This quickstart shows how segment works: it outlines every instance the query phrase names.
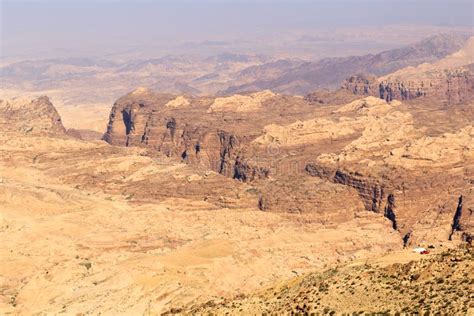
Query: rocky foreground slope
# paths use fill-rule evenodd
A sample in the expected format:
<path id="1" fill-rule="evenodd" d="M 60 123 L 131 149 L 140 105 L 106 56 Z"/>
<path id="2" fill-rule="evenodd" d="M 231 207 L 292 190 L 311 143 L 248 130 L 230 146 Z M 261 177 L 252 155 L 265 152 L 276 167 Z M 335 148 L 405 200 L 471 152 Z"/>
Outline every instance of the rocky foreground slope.
<path id="1" fill-rule="evenodd" d="M 447 250 L 421 260 L 417 259 L 402 263 L 394 262 L 390 256 L 344 266 L 340 266 L 317 273 L 311 273 L 260 291 L 249 296 L 243 296 L 229 300 L 211 301 L 191 309 L 194 314 L 237 314 L 241 315 L 256 314 L 300 314 L 305 315 L 314 313 L 321 314 L 352 313 L 363 314 L 367 313 L 386 314 L 404 313 L 409 314 L 426 314 L 439 313 L 453 315 L 471 315 L 474 310 L 472 289 L 474 285 L 473 247 L 461 247 L 460 248 Z"/>

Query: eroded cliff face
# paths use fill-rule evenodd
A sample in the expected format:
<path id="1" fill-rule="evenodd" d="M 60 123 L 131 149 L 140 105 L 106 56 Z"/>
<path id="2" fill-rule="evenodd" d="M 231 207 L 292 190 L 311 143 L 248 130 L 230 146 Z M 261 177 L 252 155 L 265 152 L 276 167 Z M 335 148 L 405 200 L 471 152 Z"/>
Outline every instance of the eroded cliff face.
<path id="1" fill-rule="evenodd" d="M 369 95 L 376 96 L 379 89 L 379 84 L 376 76 L 370 75 L 359 74 L 349 77 L 342 82 L 341 87 L 343 90 L 347 90 L 356 95 L 367 96 Z"/>
<path id="2" fill-rule="evenodd" d="M 376 273 L 368 264 L 368 256 L 376 255 L 384 263 L 383 253 L 395 257 L 400 254 L 411 260 L 416 253 L 393 252 L 412 244 L 454 244 L 461 239 L 472 243 L 474 227 L 474 141 L 474 104 L 464 97 L 466 91 L 463 79 L 446 82 L 455 100 L 448 107 L 445 97 L 431 98 L 404 90 L 408 85 L 393 86 L 403 101 L 393 100 L 392 86 L 385 87 L 381 96 L 380 84 L 356 77 L 348 82 L 346 91 L 315 93 L 305 99 L 275 94 L 269 91 L 215 98 L 160 94 L 141 88 L 119 99 L 112 108 L 104 142 L 91 142 L 56 136 L 65 134 L 59 118 L 48 100 L 42 99 L 25 102 L 1 103 L 0 164 L 0 233 L 7 246 L 0 249 L 2 276 L 0 309 L 8 314 L 81 313 L 99 310 L 107 314 L 128 313 L 182 313 L 217 297 L 242 296 L 284 278 L 352 260 L 364 267 L 361 276 Z M 388 284 L 401 275 L 399 297 L 402 302 L 392 309 L 405 308 L 407 288 L 423 278 L 426 261 L 390 267 L 378 275 L 383 282 L 393 269 L 397 271 L 380 290 L 394 288 Z M 427 275 L 441 288 L 439 278 L 454 274 L 466 293 L 465 270 L 458 270 L 459 259 L 471 255 L 466 252 L 449 257 L 450 273 L 439 274 L 439 265 L 429 266 Z M 347 294 L 347 312 L 353 312 L 355 290 L 366 300 L 368 283 L 353 283 Z M 341 295 L 340 287 L 331 285 L 319 277 L 310 287 L 326 298 L 330 288 L 335 289 L 332 302 Z M 374 312 L 381 311 L 379 290 L 368 298 Z M 456 311 L 464 310 L 457 302 L 468 302 L 460 295 L 453 298 Z M 306 302 L 294 310 L 301 312 L 310 311 Z M 346 277 L 337 277 L 340 283 L 348 284 Z M 358 93 L 375 95 L 359 98 Z M 289 310 L 285 302 L 281 310 Z M 248 310 L 255 312 L 255 303 Z M 362 85 L 354 90 L 350 85 Z"/>
<path id="3" fill-rule="evenodd" d="M 25 134 L 40 135 L 64 135 L 66 131 L 62 123 L 60 116 L 48 97 L 42 96 L 34 99 L 21 97 L 12 99 L 0 100 L 0 125 L 4 131 L 17 131 Z"/>
<path id="4" fill-rule="evenodd" d="M 474 193 L 467 179 L 461 173 L 450 170 L 447 175 L 443 175 L 441 171 L 420 173 L 397 169 L 379 175 L 379 176 L 363 174 L 358 171 L 349 171 L 357 168 L 343 167 L 335 168 L 334 166 L 320 165 L 312 163 L 307 165 L 306 169 L 308 174 L 354 188 L 357 192 L 366 210 L 380 214 L 391 221 L 393 229 L 397 230 L 404 239 L 406 245 L 429 241 L 432 242 L 436 241 L 441 242 L 453 239 L 466 240 L 472 237 L 472 207 L 472 197 Z M 467 193 L 470 200 L 465 207 L 461 202 L 460 197 Z"/>
<path id="5" fill-rule="evenodd" d="M 237 181 L 212 171 L 158 154 L 151 147 L 113 146 L 101 141 L 82 141 L 67 137 L 46 137 L 5 130 L 0 126 L 0 241 L 0 264 L 2 287 L 0 291 L 0 309 L 3 314 L 78 314 L 87 311 L 100 311 L 107 314 L 146 314 L 151 310 L 160 314 L 191 304 L 203 303 L 217 296 L 232 296 L 256 290 L 260 287 L 294 275 L 294 271 L 306 273 L 320 267 L 401 249 L 400 238 L 380 216 L 364 211 L 354 213 L 340 206 L 337 217 L 329 200 L 321 210 L 321 218 L 327 217 L 325 222 L 299 214 L 291 216 L 285 212 L 262 212 L 257 208 L 258 190 L 253 184 Z M 311 177 L 306 189 L 325 189 L 323 181 Z M 232 144 L 231 138 L 225 137 L 223 144 Z M 330 185 L 347 192 L 343 186 Z"/>
<path id="6" fill-rule="evenodd" d="M 439 98 L 449 105 L 462 103 L 470 100 L 474 92 L 474 65 L 472 64 L 465 67 L 453 69 L 447 69 L 436 73 L 432 73 L 428 76 L 417 79 L 390 78 L 382 80 L 379 84 L 379 97 L 388 101 L 396 99 L 401 100 L 409 100 L 421 97 L 430 97 Z"/>
<path id="7" fill-rule="evenodd" d="M 342 184 L 354 188 L 357 192 L 366 210 L 378 213 L 384 213 L 384 209 L 393 208 L 394 202 L 393 194 L 387 192 L 389 189 L 385 187 L 385 184 L 381 183 L 376 179 L 373 179 L 369 177 L 365 177 L 361 174 L 357 172 L 349 172 L 339 169 L 332 169 L 331 167 L 327 167 L 310 163 L 306 167 L 306 172 L 311 175 L 326 179 L 332 182 Z M 391 221 L 396 227 L 396 222 Z M 392 195 L 389 200 L 388 195 Z"/>
<path id="8" fill-rule="evenodd" d="M 283 103 L 274 110 L 289 112 L 282 106 L 287 104 L 285 98 L 268 92 L 247 96 L 236 96 L 216 98 L 189 98 L 184 102 L 184 97 L 158 94 L 148 90 L 137 90 L 125 96 L 117 101 L 112 108 L 107 129 L 103 139 L 111 144 L 129 146 L 145 146 L 171 157 L 175 157 L 188 163 L 210 169 L 232 178 L 244 181 L 249 181 L 269 177 L 269 170 L 254 160 L 249 159 L 255 156 L 248 144 L 255 137 L 263 123 L 268 122 L 274 115 L 264 115 L 266 103 L 270 102 L 274 104 Z M 307 112 L 312 109 L 305 101 L 295 98 L 291 98 L 297 103 L 294 109 L 290 109 L 289 117 L 282 119 L 287 120 L 302 110 Z M 248 99 L 252 101 L 251 107 L 241 103 Z"/>

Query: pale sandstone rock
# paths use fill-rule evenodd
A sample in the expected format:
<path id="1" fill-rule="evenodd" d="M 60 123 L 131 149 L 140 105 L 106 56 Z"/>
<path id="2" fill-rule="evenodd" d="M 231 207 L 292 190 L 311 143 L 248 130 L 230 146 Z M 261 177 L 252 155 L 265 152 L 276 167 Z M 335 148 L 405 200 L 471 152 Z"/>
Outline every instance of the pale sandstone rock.
<path id="1" fill-rule="evenodd" d="M 455 133 L 446 133 L 438 137 L 425 137 L 419 138 L 408 144 L 404 147 L 394 149 L 386 156 L 385 161 L 389 164 L 402 167 L 408 169 L 416 169 L 422 167 L 443 167 L 451 165 L 455 165 L 467 161 L 474 162 L 474 129 L 472 124 L 461 129 Z"/>
<path id="2" fill-rule="evenodd" d="M 209 113 L 222 111 L 249 112 L 255 111 L 261 109 L 262 103 L 274 97 L 276 94 L 268 90 L 259 92 L 253 93 L 249 95 L 234 95 L 229 97 L 217 98 L 214 101 L 211 105 L 208 110 Z"/>
<path id="3" fill-rule="evenodd" d="M 188 99 L 187 99 L 183 96 L 179 96 L 172 100 L 170 101 L 165 104 L 166 107 L 176 108 L 177 107 L 185 107 L 190 105 L 190 103 Z"/>
<path id="4" fill-rule="evenodd" d="M 326 140 L 335 139 L 354 134 L 356 131 L 357 126 L 354 126 L 352 121 L 346 120 L 333 121 L 322 118 L 305 121 L 298 121 L 286 126 L 271 124 L 264 127 L 264 134 L 253 141 L 254 143 L 262 145 L 275 143 L 279 145 L 299 145 L 315 143 Z"/>

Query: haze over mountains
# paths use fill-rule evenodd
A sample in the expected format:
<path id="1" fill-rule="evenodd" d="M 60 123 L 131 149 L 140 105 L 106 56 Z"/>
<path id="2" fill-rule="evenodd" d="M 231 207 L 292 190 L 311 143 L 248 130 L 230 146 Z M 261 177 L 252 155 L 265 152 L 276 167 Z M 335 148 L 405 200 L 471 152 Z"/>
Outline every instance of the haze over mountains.
<path id="1" fill-rule="evenodd" d="M 25 93 L 37 94 L 42 92 L 51 96 L 60 105 L 81 105 L 103 103 L 110 103 L 119 96 L 139 86 L 170 93 L 182 93 L 196 95 L 228 94 L 268 89 L 284 93 L 304 95 L 317 89 L 338 87 L 345 78 L 353 74 L 364 73 L 383 75 L 407 66 L 414 66 L 443 57 L 459 49 L 470 33 L 456 33 L 435 35 L 409 45 L 375 54 L 335 58 L 327 58 L 317 61 L 305 61 L 301 59 L 280 59 L 273 56 L 226 53 L 205 57 L 186 55 L 172 55 L 150 59 L 122 61 L 108 59 L 80 58 L 33 60 L 10 63 L 0 68 L 0 76 L 3 94 L 13 96 L 20 89 Z"/>
<path id="2" fill-rule="evenodd" d="M 296 5 L 283 2 L 269 4 L 264 1 L 252 3 L 206 2 L 202 5 L 186 1 L 140 3 L 89 1 L 80 3 L 39 0 L 33 3 L 18 3 L 6 0 L 2 7 L 2 32 L 0 68 L 1 93 L 6 96 L 47 94 L 62 111 L 62 106 L 87 106 L 101 111 L 122 95 L 140 86 L 169 93 L 184 93 L 198 95 L 230 94 L 237 92 L 271 89 L 280 92 L 304 95 L 318 88 L 335 88 L 348 76 L 367 71 L 382 75 L 406 66 L 427 62 L 459 48 L 459 39 L 432 39 L 433 52 L 417 51 L 416 43 L 438 34 L 458 34 L 459 38 L 472 35 L 472 22 L 469 15 L 469 3 L 459 0 L 446 4 L 441 1 L 430 1 L 430 5 L 408 1 L 354 2 L 338 3 L 302 1 Z M 68 116 L 71 108 L 64 110 L 64 120 L 74 125 Z M 381 68 L 382 63 L 393 57 L 397 60 Z M 447 12 L 458 12 L 455 21 Z M 380 12 L 390 12 L 389 16 L 381 17 Z M 82 16 L 88 16 L 88 22 L 84 23 Z M 95 122 L 88 126 L 98 129 Z M 240 14 L 246 16 L 244 24 Z M 413 54 L 405 57 L 404 52 Z"/>
<path id="3" fill-rule="evenodd" d="M 386 51 L 376 54 L 335 58 L 326 58 L 316 62 L 308 62 L 285 64 L 280 68 L 280 62 L 248 68 L 239 73 L 238 78 L 247 76 L 252 78 L 250 82 L 239 86 L 232 86 L 226 89 L 225 93 L 252 90 L 268 89 L 291 94 L 306 94 L 315 90 L 325 88 L 337 88 L 343 80 L 352 74 L 363 73 L 380 76 L 408 66 L 418 65 L 427 62 L 431 62 L 448 55 L 458 50 L 463 46 L 467 36 L 442 34 L 430 37 L 419 42 L 400 48 Z M 257 79 L 260 73 L 271 73 L 276 74 Z"/>
<path id="4" fill-rule="evenodd" d="M 315 59 L 331 56 L 361 55 L 369 52 L 375 52 L 397 47 L 447 29 L 472 27 L 472 2 L 465 0 L 432 0 L 428 1 L 392 0 L 370 1 L 365 0 L 325 1 L 301 0 L 297 2 L 260 0 L 254 1 L 162 0 L 150 1 L 62 0 L 33 0 L 29 1 L 3 0 L 0 8 L 2 32 L 0 50 L 2 58 L 17 59 L 46 59 L 58 57 L 95 57 L 150 58 L 187 53 L 211 56 L 227 51 L 238 53 L 271 55 L 280 57 L 287 56 Z"/>

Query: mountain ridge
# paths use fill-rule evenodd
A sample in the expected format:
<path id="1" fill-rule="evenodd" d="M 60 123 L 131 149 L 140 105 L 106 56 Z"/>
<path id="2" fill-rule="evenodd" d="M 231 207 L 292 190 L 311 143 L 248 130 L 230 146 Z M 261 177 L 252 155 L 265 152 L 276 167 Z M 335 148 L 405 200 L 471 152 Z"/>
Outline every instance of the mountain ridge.
<path id="1" fill-rule="evenodd" d="M 448 55 L 460 49 L 468 38 L 466 35 L 438 34 L 411 45 L 375 54 L 337 58 L 327 58 L 314 62 L 305 62 L 301 65 L 296 65 L 273 78 L 260 81 L 258 80 L 238 86 L 230 87 L 219 93 L 224 94 L 242 92 L 250 90 L 259 90 L 268 89 L 289 94 L 306 94 L 322 88 L 337 88 L 342 81 L 351 75 L 359 73 L 364 73 L 378 76 L 390 73 L 407 66 L 415 66 L 425 62 L 431 62 Z"/>

